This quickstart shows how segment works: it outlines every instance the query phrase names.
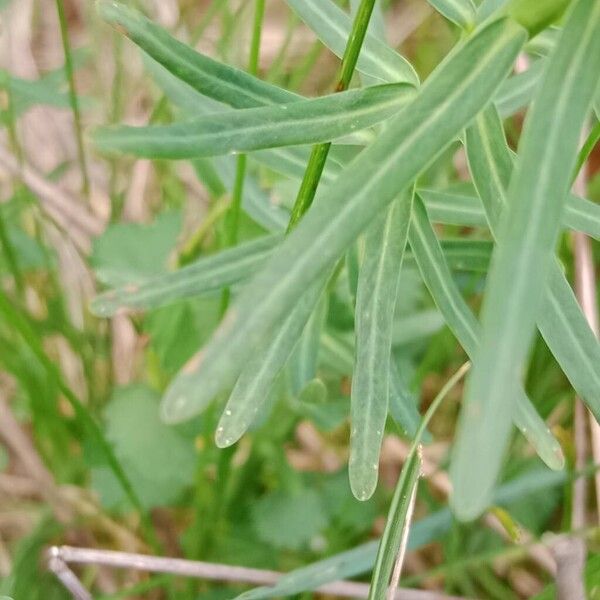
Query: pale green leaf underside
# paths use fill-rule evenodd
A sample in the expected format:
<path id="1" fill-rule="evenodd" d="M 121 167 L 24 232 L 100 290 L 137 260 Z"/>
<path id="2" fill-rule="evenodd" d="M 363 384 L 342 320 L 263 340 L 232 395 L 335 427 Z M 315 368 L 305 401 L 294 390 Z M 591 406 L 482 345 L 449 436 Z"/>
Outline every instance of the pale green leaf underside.
<path id="1" fill-rule="evenodd" d="M 107 127 L 96 130 L 93 137 L 95 144 L 101 151 L 130 153 L 141 157 L 171 159 L 190 158 L 249 152 L 268 148 L 309 144 L 325 142 L 347 135 L 348 131 L 358 131 L 372 126 L 396 114 L 414 95 L 414 88 L 406 84 L 388 84 L 354 90 L 313 99 L 296 101 L 291 103 L 216 113 L 200 118 L 164 126 L 136 127 L 119 126 Z"/>
<path id="2" fill-rule="evenodd" d="M 379 216 L 366 232 L 364 258 L 360 268 L 355 316 L 356 353 L 351 392 L 351 425 L 349 471 L 350 484 L 354 496 L 360 500 L 366 500 L 373 494 L 377 481 L 380 448 L 388 412 L 388 399 L 390 391 L 390 356 L 392 344 L 392 327 L 398 286 L 410 219 L 413 192 L 412 188 L 402 192 L 385 213 Z"/>
<path id="3" fill-rule="evenodd" d="M 537 317 L 538 327 L 549 347 L 574 387 L 596 415 L 600 415 L 600 346 L 583 313 L 572 290 L 565 277 L 558 261 L 554 259 L 549 268 L 545 298 Z M 467 153 L 472 176 L 482 200 L 493 236 L 498 235 L 501 212 L 506 208 L 508 188 L 513 167 L 512 155 L 505 139 L 500 118 L 492 106 L 477 117 L 476 121 L 467 131 Z"/>
<path id="4" fill-rule="evenodd" d="M 412 224 L 409 233 L 409 240 L 423 279 L 446 322 L 470 358 L 475 357 L 481 338 L 480 326 L 475 316 L 461 295 L 444 260 L 442 252 L 422 202 L 417 196 L 414 203 Z M 563 468 L 564 460 L 560 446 L 531 403 L 523 389 L 515 389 L 515 409 L 512 418 L 519 429 L 530 442 L 544 462 L 553 469 Z"/>
<path id="5" fill-rule="evenodd" d="M 471 0 L 427 0 L 435 9 L 452 22 L 461 27 L 467 29 L 473 26 L 475 21 L 476 11 L 474 4 Z"/>
<path id="6" fill-rule="evenodd" d="M 95 315 L 104 317 L 111 316 L 121 309 L 145 310 L 155 308 L 188 298 L 215 294 L 227 287 L 232 286 L 244 281 L 262 267 L 274 249 L 284 238 L 280 235 L 271 235 L 240 244 L 234 248 L 225 250 L 216 254 L 202 257 L 193 263 L 175 271 L 147 279 L 142 282 L 128 284 L 100 294 L 92 302 L 90 308 Z M 492 252 L 492 245 L 489 240 L 445 239 L 440 241 L 446 262 L 453 269 L 463 271 L 486 272 Z M 411 267 L 415 265 L 414 257 L 409 250 L 405 257 L 405 264 Z"/>
<path id="7" fill-rule="evenodd" d="M 520 144 L 518 164 L 510 186 L 507 209 L 497 239 L 495 254 L 490 270 L 482 310 L 482 338 L 467 385 L 451 467 L 454 492 L 450 503 L 461 519 L 473 519 L 487 506 L 501 467 L 509 435 L 514 393 L 533 333 L 558 232 L 564 204 L 576 159 L 580 130 L 597 87 L 597 76 L 600 71 L 600 4 L 595 0 L 580 0 L 575 4 L 538 89 L 528 116 Z"/>
<path id="8" fill-rule="evenodd" d="M 271 389 L 276 378 L 285 365 L 294 348 L 322 293 L 325 281 L 320 281 L 310 287 L 303 295 L 290 314 L 276 330 L 275 335 L 257 349 L 242 371 L 230 396 L 217 428 L 215 438 L 218 447 L 227 447 L 238 441 L 248 428 L 268 398 Z"/>

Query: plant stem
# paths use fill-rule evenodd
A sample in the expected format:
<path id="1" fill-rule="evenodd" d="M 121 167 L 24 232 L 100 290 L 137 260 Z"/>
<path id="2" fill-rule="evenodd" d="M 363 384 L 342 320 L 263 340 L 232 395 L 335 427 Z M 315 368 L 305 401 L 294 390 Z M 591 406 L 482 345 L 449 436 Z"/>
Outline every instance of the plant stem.
<path id="1" fill-rule="evenodd" d="M 18 138 L 14 106 L 14 97 L 12 91 L 12 80 L 9 74 L 6 84 L 6 90 L 7 104 L 6 108 L 7 120 L 7 126 L 10 144 L 17 161 L 19 174 L 15 182 L 15 196 L 21 193 L 23 186 L 21 174 L 23 159 L 23 153 Z M 17 257 L 4 222 L 4 217 L 0 212 L 0 240 L 7 263 L 8 268 L 13 276 L 17 291 L 22 294 L 24 287 L 23 277 L 19 267 Z"/>
<path id="2" fill-rule="evenodd" d="M 299 190 L 293 207 L 287 231 L 291 231 L 297 224 L 313 202 L 331 146 L 330 142 L 313 146 L 310 158 Z M 355 17 L 352 28 L 345 50 L 335 91 L 338 92 L 347 90 L 351 81 L 374 7 L 375 0 L 362 0 Z"/>
<path id="3" fill-rule="evenodd" d="M 68 29 L 63 0 L 56 0 L 56 5 L 60 27 L 62 43 L 65 59 L 65 69 L 68 81 L 70 105 L 73 114 L 76 138 L 77 150 L 82 179 L 82 194 L 89 200 L 89 181 L 86 156 L 83 141 L 82 129 L 78 98 L 76 92 L 72 54 L 68 34 Z"/>
<path id="4" fill-rule="evenodd" d="M 236 172 L 231 204 L 227 215 L 226 232 L 226 247 L 234 246 L 238 242 L 240 217 L 247 163 L 247 158 L 245 154 L 240 154 L 237 159 Z M 257 75 L 262 28 L 265 9 L 265 0 L 256 0 L 252 34 L 248 65 L 248 72 L 253 75 Z M 222 314 L 224 314 L 228 306 L 230 297 L 230 289 L 226 288 L 223 292 L 221 306 Z"/>

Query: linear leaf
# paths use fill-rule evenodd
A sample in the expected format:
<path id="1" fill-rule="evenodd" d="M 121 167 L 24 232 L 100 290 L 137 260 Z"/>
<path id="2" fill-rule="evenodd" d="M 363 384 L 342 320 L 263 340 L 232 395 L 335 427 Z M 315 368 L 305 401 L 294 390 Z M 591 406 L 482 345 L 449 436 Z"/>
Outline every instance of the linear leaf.
<path id="1" fill-rule="evenodd" d="M 247 152 L 269 148 L 326 142 L 345 135 L 350 131 L 357 131 L 374 125 L 396 114 L 414 95 L 414 88 L 406 84 L 386 84 L 290 103 L 211 114 L 204 117 L 168 125 L 141 127 L 115 126 L 97 129 L 92 137 L 96 146 L 103 152 L 123 152 L 150 158 L 177 159 Z"/>
<path id="2" fill-rule="evenodd" d="M 474 25 L 476 13 L 476 8 L 471 0 L 427 0 L 438 12 L 463 29 L 469 29 Z"/>
<path id="3" fill-rule="evenodd" d="M 402 192 L 389 209 L 377 218 L 366 233 L 364 257 L 359 273 L 357 300 L 355 315 L 356 355 L 351 391 L 351 423 L 349 473 L 351 489 L 356 499 L 367 500 L 373 493 L 377 483 L 379 456 L 388 410 L 388 401 L 390 390 L 390 378 L 389 373 L 392 342 L 392 329 L 398 286 L 410 220 L 413 192 L 412 187 Z"/>
<path id="4" fill-rule="evenodd" d="M 329 49 L 340 58 L 343 56 L 351 29 L 351 18 L 330 0 L 286 0 L 288 4 Z M 386 44 L 370 34 L 366 35 L 356 67 L 360 72 L 385 82 L 402 82 L 418 85 L 419 81 L 412 65 Z"/>
<path id="5" fill-rule="evenodd" d="M 328 306 L 328 298 L 327 294 L 322 294 L 321 298 L 309 319 L 291 358 L 291 370 L 290 377 L 291 381 L 292 393 L 296 395 L 300 393 L 307 383 L 316 378 L 317 372 L 319 353 L 322 333 L 324 329 L 326 321 Z"/>
<path id="6" fill-rule="evenodd" d="M 304 294 L 290 314 L 276 331 L 273 337 L 265 340 L 245 366 L 229 398 L 216 430 L 215 440 L 218 447 L 225 448 L 235 443 L 246 431 L 268 398 L 271 389 L 276 378 L 285 365 L 300 337 L 305 326 L 311 315 L 323 290 L 326 280 L 314 283 Z"/>
<path id="7" fill-rule="evenodd" d="M 495 104 L 501 115 L 505 118 L 512 115 L 529 105 L 539 84 L 546 62 L 543 58 L 532 63 L 530 67 L 525 71 L 517 74 L 505 80 L 500 88 L 495 100 Z"/>
<path id="8" fill-rule="evenodd" d="M 226 105 L 215 101 L 199 92 L 170 72 L 162 65 L 144 53 L 144 63 L 159 86 L 174 105 L 178 107 L 186 118 L 192 118 L 226 110 Z M 296 178 L 301 179 L 310 154 L 310 148 L 290 147 L 286 148 L 256 151 L 252 154 L 252 158 L 283 174 Z M 342 166 L 337 155 L 337 148 L 333 146 L 323 174 L 323 181 L 331 181 L 340 170 Z M 232 105 L 236 109 L 238 95 L 234 93 L 231 97 Z M 295 98 L 302 101 L 302 97 L 293 95 L 292 97 L 281 101 L 290 103 Z M 224 67 L 233 71 L 232 76 L 236 74 L 237 70 L 230 67 Z M 256 85 L 262 85 L 262 81 L 255 78 Z M 211 93 L 212 88 L 205 88 L 206 93 Z M 257 104 L 254 106 L 264 106 L 268 103 Z M 267 87 L 267 95 L 271 88 Z M 288 224 L 289 216 L 284 225 Z"/>
<path id="9" fill-rule="evenodd" d="M 151 278 L 136 285 L 128 285 L 112 290 L 100 295 L 93 300 L 90 308 L 94 314 L 105 317 L 110 316 L 122 308 L 139 309 L 155 308 L 175 301 L 203 294 L 214 293 L 245 278 L 262 264 L 275 246 L 281 242 L 283 236 L 273 235 L 260 238 L 210 256 L 204 257 L 190 265 L 166 275 Z"/>
<path id="10" fill-rule="evenodd" d="M 260 80 L 243 71 L 232 68 L 195 51 L 189 46 L 173 38 L 168 32 L 145 17 L 140 13 L 120 3 L 109 0 L 100 0 L 97 4 L 98 10 L 102 18 L 128 37 L 151 57 L 178 78 L 202 94 L 236 108 L 248 108 L 268 104 L 290 102 L 302 98 L 296 94 Z"/>
<path id="11" fill-rule="evenodd" d="M 163 418 L 169 421 L 179 421 L 190 417 L 220 390 L 235 381 L 239 367 L 251 354 L 254 348 L 272 329 L 277 320 L 290 311 L 302 291 L 321 273 L 334 264 L 348 247 L 382 209 L 428 165 L 460 132 L 489 100 L 506 74 L 526 39 L 526 33 L 518 24 L 506 19 L 500 19 L 485 26 L 451 54 L 436 70 L 420 90 L 416 99 L 397 115 L 371 146 L 359 154 L 333 185 L 327 186 L 296 229 L 287 237 L 277 253 L 259 275 L 246 287 L 215 337 L 200 357 L 196 356 L 171 384 L 163 401 Z"/>
<path id="12" fill-rule="evenodd" d="M 479 198 L 452 190 L 436 190 L 423 188 L 418 190 L 419 195 L 426 205 L 430 219 L 434 222 L 462 226 L 487 226 L 486 214 Z M 564 226 L 576 231 L 581 231 L 600 241 L 600 205 L 569 193 L 563 220 Z"/>
<path id="13" fill-rule="evenodd" d="M 139 310 L 155 308 L 181 300 L 198 296 L 214 294 L 225 288 L 245 280 L 259 269 L 283 238 L 279 235 L 270 235 L 248 242 L 212 255 L 202 257 L 189 265 L 164 275 L 153 277 L 141 283 L 128 285 L 111 290 L 97 296 L 90 305 L 91 311 L 98 316 L 106 317 L 114 315 L 118 310 L 130 309 Z M 468 240 L 460 238 L 440 241 L 448 265 L 455 270 L 482 272 L 486 272 L 492 252 L 491 242 L 483 240 Z M 414 257 L 409 250 L 405 258 L 406 265 L 414 265 Z"/>
<path id="14" fill-rule="evenodd" d="M 464 194 L 451 190 L 418 189 L 417 192 L 427 207 L 427 211 L 432 221 L 439 223 L 462 226 L 486 226 L 487 224 L 480 200 L 476 196 Z"/>
<path id="15" fill-rule="evenodd" d="M 470 358 L 476 355 L 481 336 L 479 323 L 459 292 L 446 265 L 434 232 L 429 222 L 424 206 L 417 195 L 414 202 L 412 223 L 409 233 L 409 241 L 420 269 L 424 281 L 448 325 Z M 522 388 L 514 391 L 516 402 L 513 418 L 516 425 L 533 446 L 540 457 L 550 468 L 561 469 L 564 463 L 561 448 L 527 397 L 525 392 Z"/>
<path id="16" fill-rule="evenodd" d="M 450 503 L 461 520 L 475 518 L 488 504 L 501 466 L 508 440 L 514 395 L 542 299 L 545 283 L 576 158 L 581 127 L 593 98 L 600 69 L 600 3 L 595 0 L 579 0 L 575 4 L 554 53 L 549 58 L 549 63 L 525 123 L 515 175 L 511 182 L 507 208 L 497 240 L 497 246 L 488 278 L 481 316 L 483 328 L 482 342 L 474 361 L 467 388 L 451 465 L 451 474 L 454 492 Z"/>
<path id="17" fill-rule="evenodd" d="M 412 438 L 416 432 L 420 421 L 420 417 L 417 407 L 418 401 L 401 376 L 395 363 L 393 357 L 390 357 L 390 381 L 389 410 L 392 417 L 403 430 L 408 437 Z M 352 374 L 354 361 L 354 347 L 352 342 L 330 332 L 324 332 L 321 339 L 321 354 L 323 362 L 341 374 Z"/>
<path id="18" fill-rule="evenodd" d="M 549 268 L 545 297 L 537 317 L 538 328 L 561 367 L 580 396 L 587 401 L 595 414 L 600 416 L 600 345 L 583 314 L 575 296 L 563 273 L 558 260 L 554 258 Z M 483 202 L 492 233 L 497 237 L 499 232 L 500 214 L 506 208 L 509 183 L 513 167 L 512 155 L 505 139 L 501 120 L 492 106 L 478 116 L 475 122 L 467 131 L 467 154 L 472 176 Z"/>

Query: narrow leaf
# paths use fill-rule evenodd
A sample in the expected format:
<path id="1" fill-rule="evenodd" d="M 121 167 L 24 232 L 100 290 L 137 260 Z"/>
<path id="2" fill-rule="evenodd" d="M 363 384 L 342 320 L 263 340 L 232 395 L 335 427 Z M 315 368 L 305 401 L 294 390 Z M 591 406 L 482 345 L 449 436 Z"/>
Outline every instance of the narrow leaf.
<path id="1" fill-rule="evenodd" d="M 352 493 L 360 500 L 366 500 L 373 494 L 377 481 L 380 448 L 388 412 L 388 399 L 390 387 L 389 369 L 392 338 L 392 325 L 403 257 L 410 219 L 413 192 L 412 188 L 402 192 L 387 211 L 376 219 L 367 232 L 364 257 L 359 274 L 356 314 L 356 354 L 351 396 L 351 424 L 349 474 Z"/>
<path id="2" fill-rule="evenodd" d="M 514 397 L 541 303 L 546 280 L 575 163 L 581 127 L 594 96 L 600 64 L 600 4 L 595 0 L 579 0 L 575 5 L 548 66 L 527 118 L 519 150 L 519 160 L 509 191 L 507 210 L 497 239 L 498 243 L 488 278 L 481 316 L 483 328 L 482 342 L 474 361 L 469 379 L 451 466 L 454 493 L 450 501 L 460 519 L 473 519 L 489 504 L 493 487 L 498 477 L 508 440 Z"/>
<path id="3" fill-rule="evenodd" d="M 106 152 L 123 152 L 150 158 L 177 159 L 247 152 L 269 148 L 326 142 L 345 135 L 350 131 L 357 131 L 374 125 L 396 114 L 413 96 L 414 88 L 406 84 L 385 84 L 331 95 L 318 98 L 265 107 L 252 108 L 213 114 L 197 119 L 161 126 L 138 127 L 116 126 L 100 128 L 94 132 L 93 139 L 99 150 Z"/>
<path id="4" fill-rule="evenodd" d="M 463 29 L 470 29 L 473 25 L 475 21 L 476 10 L 472 0 L 428 0 L 429 3 L 439 12 L 448 19 Z"/>
<path id="5" fill-rule="evenodd" d="M 537 317 L 538 328 L 561 367 L 576 390 L 589 405 L 593 413 L 600 416 L 600 346 L 583 313 L 558 261 L 555 257 L 549 267 L 546 294 Z M 492 233 L 497 237 L 499 232 L 500 214 L 506 208 L 509 183 L 513 165 L 511 153 L 506 142 L 500 118 L 493 107 L 489 107 L 486 111 L 479 115 L 474 123 L 467 131 L 467 154 L 472 175 L 484 205 Z"/>
<path id="6" fill-rule="evenodd" d="M 420 416 L 417 408 L 418 400 L 410 390 L 407 384 L 401 376 L 393 359 L 391 357 L 389 374 L 390 380 L 389 403 L 389 410 L 392 417 L 406 434 L 410 438 L 414 437 L 420 421 Z M 354 348 L 352 342 L 330 332 L 325 332 L 321 339 L 321 354 L 323 362 L 333 369 L 341 374 L 347 375 L 352 373 L 354 361 Z"/>
<path id="7" fill-rule="evenodd" d="M 97 4 L 98 10 L 102 18 L 131 40 L 171 73 L 200 93 L 235 108 L 247 108 L 269 104 L 292 102 L 301 98 L 296 94 L 260 80 L 245 72 L 220 63 L 194 50 L 189 46 L 173 38 L 167 31 L 146 18 L 140 13 L 119 2 L 108 0 L 100 0 Z"/>
<path id="8" fill-rule="evenodd" d="M 186 298 L 213 293 L 232 285 L 245 278 L 252 272 L 257 270 L 275 246 L 282 241 L 282 236 L 274 235 L 263 237 L 253 241 L 244 243 L 223 252 L 205 257 L 186 267 L 165 275 L 151 278 L 141 283 L 128 285 L 110 291 L 100 295 L 92 301 L 90 308 L 94 314 L 105 317 L 110 316 L 122 308 L 139 309 L 153 308 Z"/>
<path id="9" fill-rule="evenodd" d="M 325 326 L 328 306 L 328 299 L 327 294 L 322 294 L 321 298 L 318 303 L 303 331 L 299 341 L 290 360 L 291 364 L 290 375 L 291 381 L 292 393 L 299 394 L 308 382 L 316 378 L 321 338 Z"/>
<path id="10" fill-rule="evenodd" d="M 501 115 L 505 118 L 514 114 L 529 105 L 539 84 L 546 62 L 543 58 L 532 63 L 528 69 L 509 78 L 503 83 L 499 90 L 495 100 L 495 104 Z"/>
<path id="11" fill-rule="evenodd" d="M 220 390 L 234 382 L 240 366 L 252 353 L 256 345 L 293 306 L 302 291 L 324 271 L 333 266 L 350 244 L 372 222 L 373 218 L 451 142 L 489 100 L 508 71 L 526 38 L 525 30 L 509 20 L 501 19 L 487 25 L 451 54 L 436 70 L 421 89 L 416 99 L 397 116 L 371 146 L 361 153 L 332 185 L 327 186 L 299 225 L 286 239 L 275 256 L 239 297 L 228 318 L 224 320 L 219 332 L 200 357 L 196 357 L 173 381 L 163 400 L 163 418 L 169 421 L 179 421 L 191 416 Z"/>
<path id="12" fill-rule="evenodd" d="M 420 269 L 424 281 L 448 325 L 469 357 L 475 356 L 480 342 L 480 327 L 478 321 L 462 297 L 445 262 L 434 232 L 429 221 L 423 204 L 417 196 L 414 201 L 412 222 L 409 234 L 409 241 Z M 515 423 L 536 450 L 541 459 L 551 468 L 556 469 L 563 468 L 564 460 L 560 446 L 527 397 L 525 392 L 522 388 L 514 391 L 516 399 L 516 405 L 513 417 Z"/>
<path id="13" fill-rule="evenodd" d="M 246 431 L 266 401 L 276 378 L 285 365 L 295 346 L 323 290 L 325 280 L 311 286 L 302 297 L 291 313 L 277 330 L 273 338 L 267 339 L 256 351 L 242 371 L 223 412 L 217 428 L 215 438 L 217 446 L 223 448 L 234 444 Z"/>
<path id="14" fill-rule="evenodd" d="M 288 4 L 329 49 L 341 59 L 343 56 L 351 29 L 351 18 L 330 0 L 286 0 Z M 405 59 L 386 44 L 370 34 L 366 35 L 358 60 L 356 69 L 360 72 L 385 82 L 402 82 L 418 85 L 418 78 L 413 68 Z"/>

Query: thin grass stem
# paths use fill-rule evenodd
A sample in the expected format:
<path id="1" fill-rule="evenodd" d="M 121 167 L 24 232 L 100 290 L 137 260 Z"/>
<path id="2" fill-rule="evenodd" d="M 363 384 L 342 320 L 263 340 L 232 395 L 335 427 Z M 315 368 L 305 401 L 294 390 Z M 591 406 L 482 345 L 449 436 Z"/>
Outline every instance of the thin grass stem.
<path id="1" fill-rule="evenodd" d="M 331 145 L 331 142 L 314 146 L 299 190 L 293 207 L 287 231 L 291 231 L 297 224 L 313 202 L 323 171 Z M 355 17 L 350 35 L 345 50 L 335 91 L 338 92 L 347 90 L 352 78 L 374 7 L 375 0 L 362 0 Z"/>
<path id="2" fill-rule="evenodd" d="M 247 166 L 247 158 L 245 154 L 240 154 L 237 159 L 235 180 L 232 195 L 231 204 L 227 215 L 226 234 L 226 246 L 230 247 L 236 245 L 239 235 L 240 220 L 245 178 Z M 265 9 L 265 0 L 256 0 L 252 34 L 248 65 L 248 72 L 253 75 L 256 75 L 258 68 L 262 27 Z M 226 288 L 223 293 L 222 297 L 221 306 L 222 314 L 224 314 L 229 304 L 230 296 L 230 289 Z"/>
<path id="3" fill-rule="evenodd" d="M 80 167 L 82 182 L 82 192 L 89 202 L 90 188 L 87 161 L 83 140 L 83 136 L 79 103 L 76 90 L 72 54 L 68 33 L 68 28 L 63 0 L 56 0 L 56 5 L 58 16 L 65 61 L 65 69 L 67 77 L 69 90 L 69 99 L 74 121 L 78 160 Z"/>

